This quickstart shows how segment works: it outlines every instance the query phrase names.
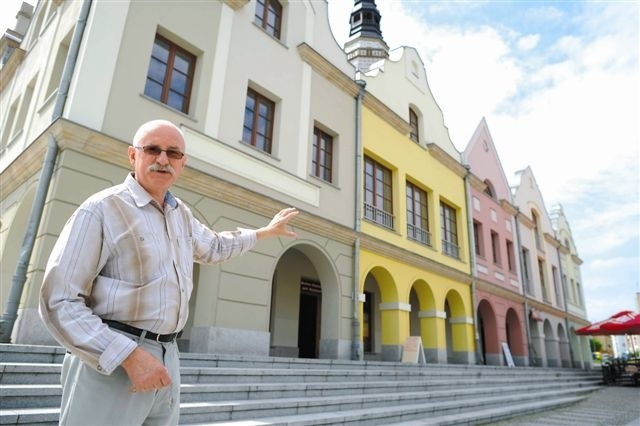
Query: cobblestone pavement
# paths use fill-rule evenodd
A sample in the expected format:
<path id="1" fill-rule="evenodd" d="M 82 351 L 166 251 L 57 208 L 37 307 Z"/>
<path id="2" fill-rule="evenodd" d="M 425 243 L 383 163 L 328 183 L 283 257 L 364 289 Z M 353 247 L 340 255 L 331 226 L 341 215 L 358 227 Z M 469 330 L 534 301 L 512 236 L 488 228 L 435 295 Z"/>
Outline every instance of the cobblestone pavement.
<path id="1" fill-rule="evenodd" d="M 493 425 L 506 426 L 516 425 L 523 426 L 550 426 L 554 425 L 577 426 L 597 425 L 602 426 L 640 426 L 640 387 L 626 386 L 608 386 L 592 393 L 584 400 L 572 406 L 522 417 L 497 423 Z"/>

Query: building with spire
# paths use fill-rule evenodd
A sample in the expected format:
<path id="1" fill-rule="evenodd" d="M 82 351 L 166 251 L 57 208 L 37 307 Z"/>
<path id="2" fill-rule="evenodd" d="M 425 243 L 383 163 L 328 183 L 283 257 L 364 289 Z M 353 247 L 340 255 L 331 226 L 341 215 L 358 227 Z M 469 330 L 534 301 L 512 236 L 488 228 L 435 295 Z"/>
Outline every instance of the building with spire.
<path id="1" fill-rule="evenodd" d="M 348 60 L 355 66 L 357 71 L 365 72 L 370 69 L 373 64 L 389 57 L 389 48 L 383 39 L 380 25 L 381 17 L 376 5 L 375 0 L 355 0 L 354 7 L 350 17 L 350 31 L 349 38 L 344 47 Z"/>

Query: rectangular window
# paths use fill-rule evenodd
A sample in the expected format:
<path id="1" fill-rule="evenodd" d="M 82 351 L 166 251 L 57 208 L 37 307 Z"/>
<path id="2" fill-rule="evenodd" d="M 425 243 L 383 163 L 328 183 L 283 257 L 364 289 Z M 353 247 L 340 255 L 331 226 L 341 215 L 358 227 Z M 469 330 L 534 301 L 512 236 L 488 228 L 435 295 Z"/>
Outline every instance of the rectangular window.
<path id="1" fill-rule="evenodd" d="M 407 219 L 407 232 L 408 238 L 426 245 L 431 245 L 428 221 L 428 210 L 427 193 L 409 182 L 406 182 L 406 197 Z"/>
<path id="2" fill-rule="evenodd" d="M 256 5 L 255 20 L 256 24 L 263 28 L 267 33 L 280 40 L 282 16 L 282 7 L 278 0 L 257 0 Z"/>
<path id="3" fill-rule="evenodd" d="M 64 66 L 68 53 L 71 37 L 71 33 L 69 33 L 61 42 L 58 48 L 49 80 L 46 92 L 45 99 L 47 99 L 57 90 L 61 80 Z"/>
<path id="4" fill-rule="evenodd" d="M 365 157 L 364 164 L 364 217 L 388 228 L 393 229 L 394 225 L 392 205 L 392 192 L 391 171 L 385 167 L 368 157 Z"/>
<path id="5" fill-rule="evenodd" d="M 275 112 L 275 103 L 272 101 L 249 88 L 247 92 L 243 130 L 243 141 L 265 152 L 270 153 L 272 148 L 273 127 Z"/>
<path id="6" fill-rule="evenodd" d="M 522 273 L 523 275 L 522 280 L 523 278 L 523 283 L 526 293 L 530 295 L 533 295 L 532 291 L 530 270 L 530 261 L 529 250 L 525 248 L 522 248 L 522 257 L 523 269 Z"/>
<path id="7" fill-rule="evenodd" d="M 312 152 L 312 174 L 315 176 L 328 182 L 332 182 L 333 138 L 329 135 L 318 128 L 314 128 Z"/>
<path id="8" fill-rule="evenodd" d="M 499 236 L 497 232 L 493 231 L 491 231 L 491 237 L 492 255 L 492 259 L 495 265 L 500 265 L 501 263 L 500 248 L 499 240 Z"/>
<path id="9" fill-rule="evenodd" d="M 546 280 L 545 273 L 545 265 L 543 260 L 539 259 L 538 260 L 538 269 L 540 280 L 541 289 L 543 301 L 548 302 L 549 302 L 549 297 Z"/>
<path id="10" fill-rule="evenodd" d="M 443 202 L 440 202 L 440 212 L 442 240 L 442 247 L 443 253 L 456 258 L 459 258 L 459 251 L 457 233 L 457 225 L 456 212 L 454 208 Z"/>
<path id="11" fill-rule="evenodd" d="M 556 305 L 561 308 L 565 307 L 564 306 L 561 290 L 559 285 L 558 276 L 558 270 L 556 266 L 552 266 L 552 277 L 554 288 L 556 300 Z"/>
<path id="12" fill-rule="evenodd" d="M 195 56 L 160 35 L 156 35 L 150 60 L 144 92 L 144 94 L 186 114 L 189 112 L 189 105 L 196 60 Z"/>
<path id="13" fill-rule="evenodd" d="M 510 240 L 506 240 L 507 257 L 508 265 L 508 270 L 511 272 L 515 272 L 516 268 L 514 254 L 514 248 L 513 244 Z"/>
<path id="14" fill-rule="evenodd" d="M 477 255 L 481 257 L 484 257 L 483 245 L 482 232 L 482 224 L 474 220 L 473 222 L 474 242 L 476 256 Z"/>
<path id="15" fill-rule="evenodd" d="M 418 121 L 418 117 L 414 110 L 410 108 L 409 111 L 410 125 L 411 129 L 410 133 L 410 137 L 413 141 L 418 142 L 419 142 L 419 134 Z"/>

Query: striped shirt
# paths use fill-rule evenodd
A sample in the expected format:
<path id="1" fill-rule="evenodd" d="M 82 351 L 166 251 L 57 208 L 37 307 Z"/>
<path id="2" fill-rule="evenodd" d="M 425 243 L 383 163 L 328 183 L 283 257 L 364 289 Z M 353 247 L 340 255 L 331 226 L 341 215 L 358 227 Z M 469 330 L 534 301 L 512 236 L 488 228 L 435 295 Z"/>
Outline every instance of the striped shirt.
<path id="1" fill-rule="evenodd" d="M 256 243 L 256 231 L 243 229 L 231 232 L 214 232 L 194 218 L 188 207 L 167 192 L 163 208 L 129 174 L 124 183 L 104 190 L 90 197 L 76 210 L 64 227 L 53 249 L 46 268 L 40 298 L 40 315 L 52 335 L 66 348 L 101 373 L 109 374 L 136 348 L 136 343 L 124 335 L 110 330 L 101 319 L 114 320 L 156 333 L 167 334 L 180 331 L 187 323 L 189 298 L 193 287 L 192 276 L 193 262 L 208 264 L 220 262 L 251 249 Z"/>

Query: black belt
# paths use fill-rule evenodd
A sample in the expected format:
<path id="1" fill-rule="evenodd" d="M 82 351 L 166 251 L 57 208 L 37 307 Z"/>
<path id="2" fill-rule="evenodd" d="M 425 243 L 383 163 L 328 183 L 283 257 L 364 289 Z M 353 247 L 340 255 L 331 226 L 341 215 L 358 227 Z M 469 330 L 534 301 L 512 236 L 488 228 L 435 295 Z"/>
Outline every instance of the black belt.
<path id="1" fill-rule="evenodd" d="M 134 327 L 117 321 L 102 319 L 102 321 L 110 327 L 124 332 L 138 336 L 141 336 L 145 330 Z M 178 338 L 182 335 L 182 331 L 174 333 L 168 334 L 157 334 L 146 330 L 145 338 L 158 342 L 167 343 L 171 342 Z"/>

